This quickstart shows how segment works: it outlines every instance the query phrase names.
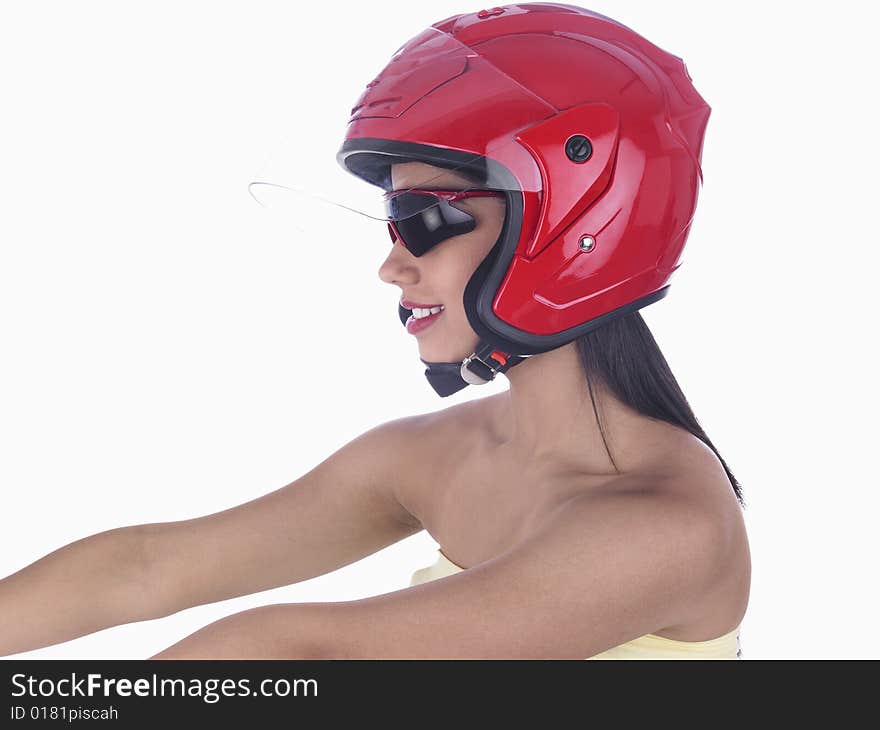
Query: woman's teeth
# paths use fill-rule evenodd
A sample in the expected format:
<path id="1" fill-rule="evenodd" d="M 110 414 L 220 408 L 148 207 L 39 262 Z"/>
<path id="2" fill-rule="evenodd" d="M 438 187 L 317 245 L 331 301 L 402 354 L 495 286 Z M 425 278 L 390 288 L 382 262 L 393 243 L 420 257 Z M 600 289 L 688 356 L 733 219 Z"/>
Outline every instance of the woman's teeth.
<path id="1" fill-rule="evenodd" d="M 411 310 L 414 318 L 418 319 L 426 317 L 439 312 L 445 308 L 444 304 L 436 307 L 426 308 L 415 308 Z"/>

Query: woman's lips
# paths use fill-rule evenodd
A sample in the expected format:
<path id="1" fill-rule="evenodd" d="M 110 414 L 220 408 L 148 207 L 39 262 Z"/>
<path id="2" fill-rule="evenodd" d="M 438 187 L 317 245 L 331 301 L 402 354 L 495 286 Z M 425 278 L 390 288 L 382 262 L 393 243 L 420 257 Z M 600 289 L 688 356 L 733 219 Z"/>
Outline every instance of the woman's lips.
<path id="1" fill-rule="evenodd" d="M 416 318 L 412 315 L 406 320 L 406 329 L 411 334 L 417 334 L 433 324 L 438 318 L 442 316 L 445 311 L 444 309 L 434 314 L 429 315 L 428 317 Z"/>
<path id="2" fill-rule="evenodd" d="M 425 309 L 429 309 L 436 306 L 441 306 L 437 303 L 432 304 L 420 303 L 409 300 L 404 298 L 400 300 L 400 304 L 406 309 L 421 308 Z"/>

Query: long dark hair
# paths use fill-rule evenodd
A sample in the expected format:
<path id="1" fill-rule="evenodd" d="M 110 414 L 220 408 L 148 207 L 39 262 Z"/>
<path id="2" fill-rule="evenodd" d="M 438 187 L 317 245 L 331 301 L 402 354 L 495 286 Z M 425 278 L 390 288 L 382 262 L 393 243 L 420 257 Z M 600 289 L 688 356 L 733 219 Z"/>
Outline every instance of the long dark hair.
<path id="1" fill-rule="evenodd" d="M 618 318 L 578 338 L 576 342 L 594 410 L 609 457 L 616 468 L 596 406 L 594 388 L 598 381 L 613 393 L 616 398 L 643 415 L 682 427 L 705 443 L 717 456 L 724 468 L 740 505 L 745 507 L 741 486 L 700 425 L 649 329 L 638 310 Z"/>

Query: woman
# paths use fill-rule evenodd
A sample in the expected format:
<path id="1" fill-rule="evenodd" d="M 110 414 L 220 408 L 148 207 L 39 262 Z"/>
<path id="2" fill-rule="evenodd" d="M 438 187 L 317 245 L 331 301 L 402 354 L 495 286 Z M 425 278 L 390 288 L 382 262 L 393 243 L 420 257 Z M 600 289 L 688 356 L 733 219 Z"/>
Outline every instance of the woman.
<path id="1" fill-rule="evenodd" d="M 416 338 L 430 384 L 442 397 L 505 373 L 510 390 L 438 411 L 388 422 L 360 436 L 290 485 L 238 507 L 196 519 L 113 530 L 67 546 L 0 582 L 0 608 L 9 615 L 29 616 L 13 637 L 0 634 L 0 653 L 10 653 L 322 575 L 426 528 L 441 546 L 435 563 L 415 572 L 408 588 L 358 601 L 270 605 L 226 617 L 151 658 L 734 658 L 748 599 L 751 567 L 739 485 L 696 420 L 637 310 L 663 297 L 679 258 L 695 208 L 702 140 L 710 109 L 694 89 L 682 62 L 613 20 L 570 5 L 531 4 L 498 8 L 443 20 L 405 44 L 357 103 L 338 159 L 346 170 L 384 189 L 392 248 L 379 273 L 381 280 L 400 288 L 400 318 Z M 81 591 L 58 598 L 53 588 L 63 579 Z"/>

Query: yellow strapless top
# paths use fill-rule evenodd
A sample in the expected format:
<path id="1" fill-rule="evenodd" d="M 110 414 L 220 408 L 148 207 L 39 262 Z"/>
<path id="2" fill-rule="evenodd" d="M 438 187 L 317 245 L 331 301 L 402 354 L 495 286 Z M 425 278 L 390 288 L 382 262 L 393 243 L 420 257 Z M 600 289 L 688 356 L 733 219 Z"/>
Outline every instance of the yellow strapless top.
<path id="1" fill-rule="evenodd" d="M 675 640 L 651 634 L 647 634 L 587 658 L 590 659 L 741 659 L 740 626 L 730 632 L 714 639 L 694 642 Z M 417 570 L 411 575 L 410 587 L 415 585 L 456 573 L 465 569 L 446 558 L 442 550 L 438 550 L 438 560 L 433 564 Z"/>

